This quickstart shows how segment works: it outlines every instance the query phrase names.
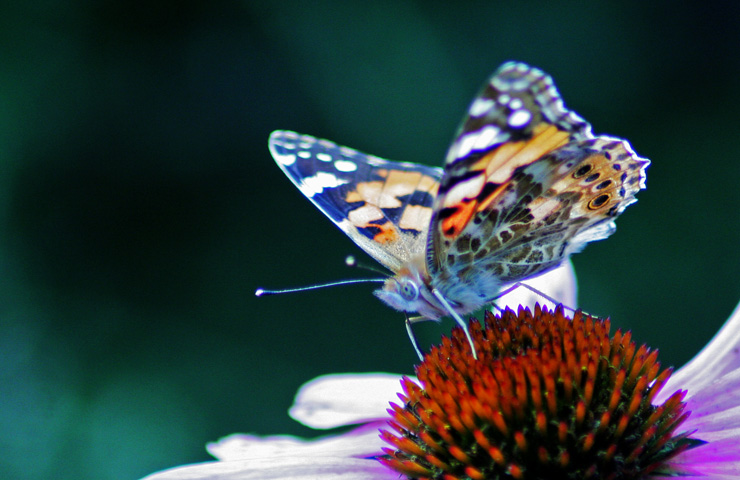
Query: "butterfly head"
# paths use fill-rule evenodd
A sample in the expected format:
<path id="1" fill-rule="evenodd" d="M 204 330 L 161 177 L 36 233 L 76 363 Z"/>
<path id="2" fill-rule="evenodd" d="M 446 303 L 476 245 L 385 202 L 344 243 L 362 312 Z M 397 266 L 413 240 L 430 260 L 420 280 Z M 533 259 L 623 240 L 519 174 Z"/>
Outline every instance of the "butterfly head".
<path id="1" fill-rule="evenodd" d="M 406 264 L 393 276 L 386 279 L 383 288 L 374 292 L 382 301 L 399 311 L 412 312 L 429 319 L 437 319 L 447 314 L 443 308 L 435 298 L 431 291 L 430 278 L 425 265 L 423 256 L 419 256 Z"/>

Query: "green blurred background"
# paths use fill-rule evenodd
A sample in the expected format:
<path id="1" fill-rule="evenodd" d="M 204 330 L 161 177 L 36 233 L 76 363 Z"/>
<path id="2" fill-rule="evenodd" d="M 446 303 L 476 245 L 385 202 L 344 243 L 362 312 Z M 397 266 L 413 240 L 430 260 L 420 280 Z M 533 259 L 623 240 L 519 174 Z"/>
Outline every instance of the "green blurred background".
<path id="1" fill-rule="evenodd" d="M 552 74 L 567 104 L 594 125 L 594 131 L 628 138 L 638 153 L 651 159 L 647 189 L 619 221 L 618 233 L 573 258 L 580 281 L 580 305 L 634 331 L 635 339 L 661 349 L 663 364 L 681 366 L 707 342 L 740 298 L 738 275 L 740 146 L 740 8 L 736 2 L 442 2 L 438 1 L 322 2 L 137 1 L 7 2 L 0 8 L 0 282 L 0 474 L 3 478 L 132 479 L 177 464 L 207 460 L 204 443 L 234 432 L 315 434 L 289 419 L 286 412 L 298 385 L 322 373 L 354 371 L 412 372 L 415 356 L 405 334 L 402 318 L 371 296 L 372 285 L 255 299 L 254 288 L 299 286 L 362 275 L 343 266 L 343 257 L 360 251 L 294 188 L 272 161 L 266 146 L 270 130 L 287 127 L 389 158 L 440 165 L 451 137 L 471 98 L 490 73 L 506 60 L 524 60 Z M 426 344 L 449 330 L 450 322 L 417 326 Z"/>

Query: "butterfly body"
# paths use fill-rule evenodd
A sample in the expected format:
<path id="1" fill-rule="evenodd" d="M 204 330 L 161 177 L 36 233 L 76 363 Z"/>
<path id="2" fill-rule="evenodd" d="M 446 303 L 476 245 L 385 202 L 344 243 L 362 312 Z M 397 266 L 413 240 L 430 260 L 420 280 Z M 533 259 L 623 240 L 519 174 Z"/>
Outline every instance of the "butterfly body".
<path id="1" fill-rule="evenodd" d="M 417 314 L 425 319 L 436 320 L 450 314 L 449 309 L 435 296 L 434 292 L 438 292 L 446 299 L 448 304 L 457 314 L 462 315 L 476 311 L 491 300 L 492 296 L 491 292 L 498 292 L 502 284 L 499 280 L 492 276 L 488 278 L 478 278 L 475 285 L 464 281 L 457 281 L 457 278 L 443 279 L 435 284 L 435 279 L 430 276 L 426 268 L 426 260 L 424 256 L 419 255 L 412 258 L 402 266 L 400 270 L 386 280 L 382 289 L 376 290 L 375 295 L 387 304 L 397 310 Z"/>
<path id="2" fill-rule="evenodd" d="M 394 273 L 375 294 L 392 308 L 435 320 L 450 314 L 461 324 L 461 315 L 470 313 L 494 300 L 502 286 L 534 277 L 555 268 L 590 241 L 604 239 L 615 231 L 614 218 L 635 201 L 634 194 L 644 187 L 646 159 L 638 157 L 624 140 L 592 134 L 590 125 L 573 112 L 566 109 L 549 76 L 535 68 L 514 62 L 503 65 L 490 79 L 472 103 L 447 154 L 444 169 L 382 159 L 328 141 L 287 131 L 273 131 L 269 144 L 273 158 L 298 188 L 360 247 Z"/>

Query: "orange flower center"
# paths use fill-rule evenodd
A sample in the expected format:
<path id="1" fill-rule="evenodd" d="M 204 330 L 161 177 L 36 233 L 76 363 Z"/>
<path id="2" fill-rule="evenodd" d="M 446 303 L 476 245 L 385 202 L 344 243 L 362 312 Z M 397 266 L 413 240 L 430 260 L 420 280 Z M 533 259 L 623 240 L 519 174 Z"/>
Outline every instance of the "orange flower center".
<path id="1" fill-rule="evenodd" d="M 473 359 L 467 341 L 459 328 L 432 350 L 417 368 L 418 384 L 406 377 L 403 381 L 403 406 L 394 405 L 389 430 L 380 433 L 391 446 L 379 461 L 412 479 L 616 479 L 639 478 L 654 471 L 675 454 L 702 442 L 688 438 L 688 433 L 673 434 L 690 412 L 685 412 L 684 391 L 677 391 L 660 406 L 652 402 L 671 374 L 671 369 L 661 369 L 656 352 L 643 345 L 637 348 L 629 333 L 609 335 L 610 323 L 576 311 L 572 319 L 565 316 L 561 306 L 554 313 L 536 306 L 534 313 L 520 307 L 518 314 L 508 309 L 499 316 L 487 313 L 484 326 L 475 321 L 470 325 L 479 359 Z"/>

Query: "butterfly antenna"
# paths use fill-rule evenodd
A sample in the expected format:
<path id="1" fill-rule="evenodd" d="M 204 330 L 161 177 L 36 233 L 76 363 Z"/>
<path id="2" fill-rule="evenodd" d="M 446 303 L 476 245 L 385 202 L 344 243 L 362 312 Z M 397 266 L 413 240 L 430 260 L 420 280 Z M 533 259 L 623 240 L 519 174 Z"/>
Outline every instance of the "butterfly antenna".
<path id="1" fill-rule="evenodd" d="M 372 266 L 357 262 L 356 258 L 352 255 L 348 255 L 345 259 L 345 266 L 353 268 L 357 268 L 387 276 L 387 273 Z"/>
<path id="2" fill-rule="evenodd" d="M 261 296 L 272 295 L 287 293 L 292 293 L 313 290 L 330 287 L 345 285 L 364 283 L 380 283 L 385 282 L 385 279 L 349 279 L 351 280 L 346 280 L 304 287 L 275 290 L 268 290 L 259 288 L 255 291 L 255 295 L 259 297 Z"/>

